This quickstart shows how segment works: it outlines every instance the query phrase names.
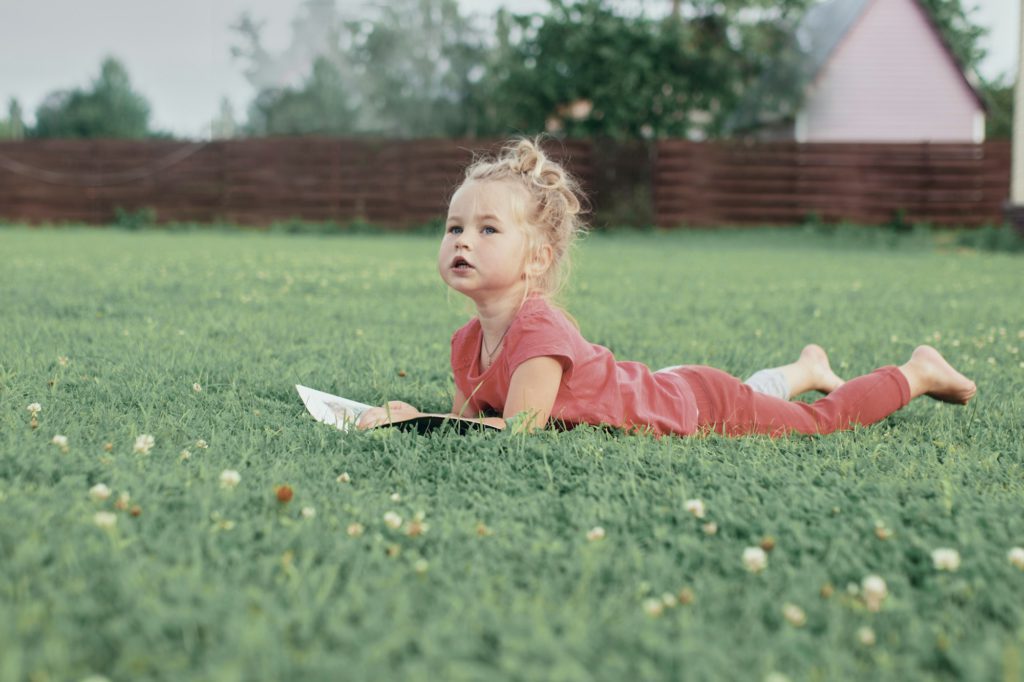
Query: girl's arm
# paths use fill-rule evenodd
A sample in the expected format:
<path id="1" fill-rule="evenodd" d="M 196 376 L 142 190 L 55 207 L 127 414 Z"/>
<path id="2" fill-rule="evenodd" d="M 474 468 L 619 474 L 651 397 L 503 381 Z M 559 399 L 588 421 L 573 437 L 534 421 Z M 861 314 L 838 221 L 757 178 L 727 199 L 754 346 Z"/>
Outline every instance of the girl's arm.
<path id="1" fill-rule="evenodd" d="M 503 416 L 507 420 L 525 413 L 525 420 L 520 428 L 527 431 L 532 431 L 537 428 L 545 429 L 562 380 L 563 370 L 561 363 L 555 358 L 550 356 L 540 356 L 528 360 L 519 365 L 513 373 L 506 398 Z"/>
<path id="2" fill-rule="evenodd" d="M 561 363 L 551 356 L 540 356 L 528 360 L 519 365 L 512 375 L 502 418 L 492 417 L 473 420 L 504 429 L 507 420 L 525 413 L 525 420 L 520 428 L 527 431 L 545 427 L 553 407 L 561 382 L 563 371 Z M 411 405 L 400 401 L 390 401 L 386 406 L 367 410 L 359 420 L 358 428 L 366 429 L 391 420 L 400 421 L 418 416 L 423 413 Z M 464 415 L 468 408 L 468 401 L 457 387 L 453 399 L 452 415 L 461 418 L 471 418 Z"/>
<path id="3" fill-rule="evenodd" d="M 392 422 L 400 422 L 426 415 L 411 405 L 401 401 L 390 401 L 384 406 L 371 408 L 362 414 L 357 424 L 357 428 L 361 430 Z M 452 412 L 453 416 L 480 422 L 503 430 L 506 426 L 505 420 L 499 417 L 493 417 L 477 419 L 465 416 L 461 413 L 468 410 L 467 401 L 462 397 L 457 388 Z"/>
<path id="4" fill-rule="evenodd" d="M 459 417 L 467 417 L 468 407 L 468 400 L 459 388 L 456 385 L 453 400 L 453 405 L 451 411 L 452 414 Z"/>
<path id="5" fill-rule="evenodd" d="M 396 420 L 422 414 L 418 409 L 407 403 L 400 401 L 389 401 L 385 406 L 372 408 L 365 413 L 360 421 L 360 427 L 365 428 L 378 423 L 386 421 L 389 415 Z M 472 418 L 469 410 L 468 401 L 460 389 L 456 385 L 451 415 L 462 418 Z"/>

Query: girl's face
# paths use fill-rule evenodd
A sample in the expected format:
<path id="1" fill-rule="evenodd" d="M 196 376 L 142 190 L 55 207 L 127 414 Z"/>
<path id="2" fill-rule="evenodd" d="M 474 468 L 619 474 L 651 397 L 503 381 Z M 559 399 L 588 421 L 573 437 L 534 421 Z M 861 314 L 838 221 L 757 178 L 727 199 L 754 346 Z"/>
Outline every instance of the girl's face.
<path id="1" fill-rule="evenodd" d="M 478 302 L 503 295 L 522 295 L 527 285 L 525 274 L 528 246 L 527 231 L 529 227 L 517 220 L 512 201 L 530 201 L 526 190 L 509 181 L 467 181 L 455 193 L 450 203 L 445 234 L 439 250 L 438 267 L 441 277 L 448 285 Z"/>

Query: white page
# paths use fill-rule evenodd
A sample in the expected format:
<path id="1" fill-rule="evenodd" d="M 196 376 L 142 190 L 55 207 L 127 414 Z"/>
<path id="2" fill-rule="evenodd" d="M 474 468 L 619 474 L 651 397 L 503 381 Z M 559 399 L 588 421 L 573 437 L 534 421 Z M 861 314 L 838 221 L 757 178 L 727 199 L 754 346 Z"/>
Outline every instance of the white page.
<path id="1" fill-rule="evenodd" d="M 348 431 L 351 425 L 357 422 L 360 416 L 371 406 L 300 385 L 295 386 L 308 412 L 318 421 L 336 426 L 339 430 Z"/>

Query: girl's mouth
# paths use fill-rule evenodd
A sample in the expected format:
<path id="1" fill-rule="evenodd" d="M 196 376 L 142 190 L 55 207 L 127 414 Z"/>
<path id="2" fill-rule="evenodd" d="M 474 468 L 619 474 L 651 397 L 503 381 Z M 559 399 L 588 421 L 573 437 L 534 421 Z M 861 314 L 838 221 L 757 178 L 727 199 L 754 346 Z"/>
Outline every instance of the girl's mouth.
<path id="1" fill-rule="evenodd" d="M 474 267 L 464 258 L 460 256 L 453 259 L 451 266 L 453 269 L 460 270 L 466 270 L 471 269 Z"/>

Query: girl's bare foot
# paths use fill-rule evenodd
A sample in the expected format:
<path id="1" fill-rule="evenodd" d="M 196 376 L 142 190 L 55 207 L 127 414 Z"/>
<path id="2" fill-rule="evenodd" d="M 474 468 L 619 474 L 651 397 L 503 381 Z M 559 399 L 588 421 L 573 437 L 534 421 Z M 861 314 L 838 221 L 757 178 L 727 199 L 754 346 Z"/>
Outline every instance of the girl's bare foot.
<path id="1" fill-rule="evenodd" d="M 789 390 L 789 397 L 797 396 L 807 391 L 815 390 L 828 394 L 840 386 L 845 382 L 832 371 L 826 352 L 819 346 L 815 344 L 810 344 L 804 347 L 797 361 L 774 369 L 782 373 L 786 380 Z"/>
<path id="2" fill-rule="evenodd" d="M 966 404 L 976 393 L 976 384 L 961 374 L 949 364 L 937 350 L 930 346 L 922 345 L 915 349 L 909 361 L 900 368 L 910 383 L 912 397 L 926 395 L 940 401 L 958 404 Z"/>
<path id="3" fill-rule="evenodd" d="M 802 349 L 797 363 L 804 366 L 808 372 L 809 382 L 808 390 L 816 390 L 826 394 L 830 393 L 844 384 L 846 382 L 833 372 L 827 354 L 823 348 L 816 344 L 809 344 Z"/>

